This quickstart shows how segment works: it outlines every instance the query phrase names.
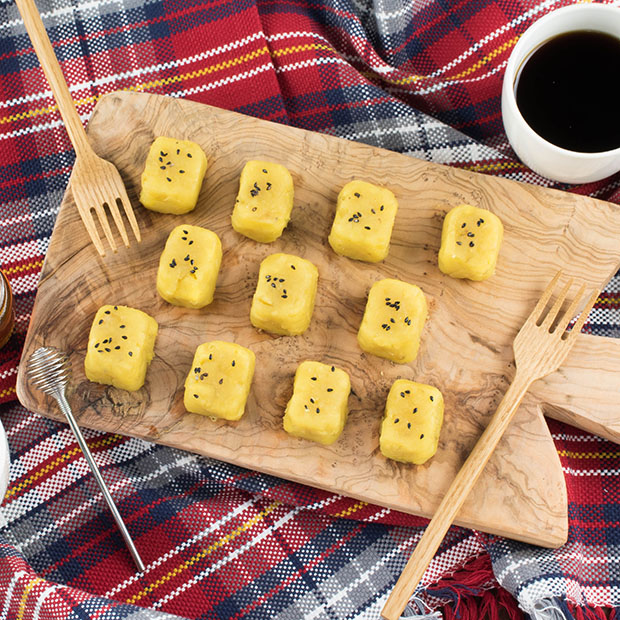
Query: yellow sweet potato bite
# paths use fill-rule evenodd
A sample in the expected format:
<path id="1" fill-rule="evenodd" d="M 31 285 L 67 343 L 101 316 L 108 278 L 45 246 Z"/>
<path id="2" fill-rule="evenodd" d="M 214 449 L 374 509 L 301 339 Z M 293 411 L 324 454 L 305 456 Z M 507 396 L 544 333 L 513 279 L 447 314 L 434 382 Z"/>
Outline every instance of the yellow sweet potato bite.
<path id="1" fill-rule="evenodd" d="M 293 394 L 287 405 L 283 421 L 284 430 L 292 435 L 327 445 L 335 442 L 343 431 L 348 412 L 348 399 L 351 389 L 349 376 L 345 371 L 334 366 L 314 361 L 304 361 L 298 366 L 295 376 Z"/>
<path id="2" fill-rule="evenodd" d="M 438 258 L 438 264 L 441 271 L 446 274 L 455 278 L 464 278 L 476 281 L 486 280 L 493 275 L 498 257 L 503 236 L 503 226 L 500 219 L 496 215 L 485 209 L 465 204 L 453 208 L 446 215 L 443 223 L 441 245 Z"/>

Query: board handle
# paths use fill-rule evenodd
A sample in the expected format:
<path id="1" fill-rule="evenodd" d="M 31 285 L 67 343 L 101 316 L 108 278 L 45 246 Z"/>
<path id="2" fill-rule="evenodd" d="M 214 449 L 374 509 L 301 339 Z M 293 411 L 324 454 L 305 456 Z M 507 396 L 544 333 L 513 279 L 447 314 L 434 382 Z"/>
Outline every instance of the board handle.
<path id="1" fill-rule="evenodd" d="M 529 391 L 542 403 L 543 412 L 547 416 L 585 430 L 620 444 L 620 339 L 582 334 L 576 342 L 561 368 L 556 372 L 534 383 Z"/>

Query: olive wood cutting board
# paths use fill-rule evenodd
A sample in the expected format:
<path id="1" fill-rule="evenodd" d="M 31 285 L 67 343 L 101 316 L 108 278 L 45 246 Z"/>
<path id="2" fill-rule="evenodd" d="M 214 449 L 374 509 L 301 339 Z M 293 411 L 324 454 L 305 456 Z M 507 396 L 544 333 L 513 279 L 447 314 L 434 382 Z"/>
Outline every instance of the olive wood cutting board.
<path id="1" fill-rule="evenodd" d="M 425 162 L 370 146 L 272 123 L 187 101 L 153 95 L 122 92 L 101 98 L 89 123 L 89 137 L 96 151 L 120 168 L 143 230 L 143 242 L 101 258 L 89 240 L 68 190 L 63 200 L 45 262 L 23 356 L 24 361 L 41 345 L 53 345 L 69 353 L 74 368 L 69 400 L 84 427 L 140 437 L 409 513 L 430 516 L 498 404 L 513 375 L 512 340 L 545 286 L 559 268 L 595 287 L 606 283 L 619 266 L 620 208 L 601 201 Z M 559 546 L 567 537 L 567 503 L 562 469 L 542 412 L 616 440 L 620 435 L 617 396 L 620 385 L 620 343 L 615 340 L 582 335 L 562 370 L 534 385 L 457 519 L 458 524 L 545 546 Z M 97 307 L 106 303 L 129 305 L 147 311 L 161 325 L 145 386 L 134 394 L 86 381 L 83 366 L 89 328 Z M 355 339 L 371 284 L 383 277 L 396 277 L 419 285 L 428 297 L 429 315 L 417 360 L 402 366 L 361 352 Z M 245 416 L 238 422 L 215 421 L 183 410 L 183 383 L 197 345 L 213 339 L 231 340 L 252 349 L 258 359 Z M 319 269 L 319 285 L 311 327 L 300 337 L 278 337 L 252 328 L 248 315 L 261 259 L 280 250 L 310 259 Z M 378 450 L 378 431 L 389 386 L 400 376 L 437 386 L 445 396 L 445 418 L 437 454 L 423 466 L 404 465 L 384 458 Z M 155 285 L 158 258 L 170 230 L 181 223 L 205 226 L 220 235 L 224 252 L 214 303 L 199 311 L 170 306 L 157 295 Z M 281 426 L 296 366 L 307 358 L 343 367 L 351 376 L 350 414 L 342 437 L 330 447 L 287 436 Z M 389 256 L 380 264 L 367 264 L 335 255 L 327 242 L 339 189 L 356 177 L 391 189 L 400 201 Z M 159 134 L 199 142 L 210 161 L 196 210 L 184 217 L 149 212 L 138 204 L 140 177 L 149 145 Z M 271 244 L 259 244 L 234 232 L 229 222 L 242 168 L 249 159 L 276 161 L 288 167 L 295 181 L 295 207 L 283 237 Z M 463 202 L 490 209 L 503 220 L 505 235 L 495 276 L 483 283 L 452 279 L 438 271 L 437 259 L 444 213 Z M 60 420 L 53 401 L 28 385 L 22 363 L 18 378 L 18 396 L 25 407 Z"/>

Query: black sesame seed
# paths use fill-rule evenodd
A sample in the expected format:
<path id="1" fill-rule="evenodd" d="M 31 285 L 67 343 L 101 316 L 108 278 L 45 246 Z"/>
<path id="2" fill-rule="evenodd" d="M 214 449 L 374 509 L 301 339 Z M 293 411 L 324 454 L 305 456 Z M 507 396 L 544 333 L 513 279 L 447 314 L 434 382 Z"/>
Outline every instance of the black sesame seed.
<path id="1" fill-rule="evenodd" d="M 394 423 L 398 423 L 399 422 L 399 418 L 396 418 L 394 421 Z"/>
<path id="2" fill-rule="evenodd" d="M 118 345 L 114 347 L 116 351 L 117 350 L 120 350 L 121 347 Z"/>
<path id="3" fill-rule="evenodd" d="M 106 353 L 107 352 L 109 352 L 112 350 L 109 348 L 105 348 Z"/>
<path id="4" fill-rule="evenodd" d="M 405 390 L 406 395 L 407 394 L 410 394 L 410 390 Z"/>
<path id="5" fill-rule="evenodd" d="M 123 340 L 127 340 L 128 337 L 124 335 L 122 337 Z"/>
<path id="6" fill-rule="evenodd" d="M 220 378 L 219 382 L 220 386 L 222 384 L 224 379 L 222 378 Z"/>
<path id="7" fill-rule="evenodd" d="M 474 245 L 475 245 L 473 241 L 470 241 L 469 243 L 469 247 L 474 247 Z"/>
<path id="8" fill-rule="evenodd" d="M 163 158 L 161 156 L 158 158 L 160 162 L 163 162 Z"/>
<path id="9" fill-rule="evenodd" d="M 412 428 L 411 427 L 411 423 L 409 421 L 407 425 L 408 429 Z"/>
<path id="10" fill-rule="evenodd" d="M 264 173 L 267 173 L 268 172 L 267 169 L 262 169 L 263 174 Z"/>
<path id="11" fill-rule="evenodd" d="M 122 329 L 123 329 L 127 326 L 125 324 L 121 324 L 119 327 Z"/>
<path id="12" fill-rule="evenodd" d="M 208 373 L 207 372 L 200 374 L 200 380 L 202 380 L 206 377 L 208 377 Z"/>
<path id="13" fill-rule="evenodd" d="M 401 391 L 400 395 L 403 399 L 405 397 L 405 393 L 403 391 L 402 393 Z"/>
<path id="14" fill-rule="evenodd" d="M 462 223 L 461 228 L 465 228 L 466 227 L 466 223 L 464 223 L 466 222 Z"/>
<path id="15" fill-rule="evenodd" d="M 294 265 L 290 265 L 291 269 L 296 270 L 296 267 Z"/>
<path id="16" fill-rule="evenodd" d="M 281 295 L 281 298 L 286 299 L 288 298 L 288 295 L 283 295 L 285 294 Z"/>
<path id="17" fill-rule="evenodd" d="M 184 236 L 183 235 L 182 240 L 187 240 L 187 238 L 188 237 Z"/>
<path id="18" fill-rule="evenodd" d="M 395 319 L 394 318 L 390 318 L 390 322 L 393 323 L 395 323 Z"/>
<path id="19" fill-rule="evenodd" d="M 180 175 L 181 174 L 185 173 L 185 170 L 181 170 L 183 169 L 179 170 Z"/>
<path id="20" fill-rule="evenodd" d="M 316 381 L 317 379 L 317 377 L 311 377 L 312 382 L 313 381 Z"/>
<path id="21" fill-rule="evenodd" d="M 424 438 L 424 434 L 421 434 L 420 437 L 420 439 L 423 439 Z"/>
<path id="22" fill-rule="evenodd" d="M 374 208 L 371 208 L 371 212 L 372 214 L 376 214 L 376 212 Z"/>
<path id="23" fill-rule="evenodd" d="M 475 235 L 474 233 L 470 232 L 468 232 L 467 235 L 469 237 L 474 237 Z"/>
<path id="24" fill-rule="evenodd" d="M 315 402 L 313 398 L 310 398 L 310 402 L 314 404 Z"/>
<path id="25" fill-rule="evenodd" d="M 255 212 L 257 209 L 257 207 L 253 207 L 252 210 L 252 212 Z"/>
<path id="26" fill-rule="evenodd" d="M 209 354 L 209 358 L 207 359 L 212 360 L 212 354 Z"/>
<path id="27" fill-rule="evenodd" d="M 129 356 L 133 356 L 133 355 L 132 351 L 129 351 L 128 354 Z"/>
<path id="28" fill-rule="evenodd" d="M 282 278 L 281 279 L 280 277 L 279 282 L 283 282 L 286 280 Z"/>
<path id="29" fill-rule="evenodd" d="M 333 388 L 327 388 L 327 392 L 332 392 L 333 390 Z"/>
<path id="30" fill-rule="evenodd" d="M 416 412 L 417 414 L 418 409 L 416 406 L 413 410 L 414 415 Z"/>
<path id="31" fill-rule="evenodd" d="M 461 244 L 462 246 L 462 242 L 460 241 L 456 241 L 456 244 L 460 246 Z"/>
<path id="32" fill-rule="evenodd" d="M 165 167 L 167 166 L 164 165 L 160 166 L 161 171 L 162 170 L 164 170 L 167 168 Z"/>
<path id="33" fill-rule="evenodd" d="M 176 267 L 176 263 L 177 264 L 175 259 L 173 257 L 173 259 L 170 264 L 171 269 L 172 268 Z"/>
<path id="34" fill-rule="evenodd" d="M 190 256 L 188 253 L 184 259 L 184 261 L 188 261 L 190 260 Z"/>
<path id="35" fill-rule="evenodd" d="M 176 152 L 177 155 L 181 154 L 180 153 L 180 149 L 177 149 Z"/>
<path id="36" fill-rule="evenodd" d="M 331 372 L 334 372 L 335 370 L 335 368 L 332 364 L 331 368 Z"/>
<path id="37" fill-rule="evenodd" d="M 190 240 L 188 244 L 189 245 L 191 245 L 195 242 L 192 240 Z"/>
<path id="38" fill-rule="evenodd" d="M 429 397 L 431 401 L 434 401 L 434 397 L 432 395 Z"/>
<path id="39" fill-rule="evenodd" d="M 266 190 L 269 191 L 272 185 L 270 182 L 267 182 L 266 186 Z"/>
<path id="40" fill-rule="evenodd" d="M 108 311 L 107 309 L 104 313 L 109 315 L 110 313 L 109 309 Z"/>
<path id="41" fill-rule="evenodd" d="M 316 409 L 316 413 L 320 413 L 320 409 L 318 406 Z"/>
<path id="42" fill-rule="evenodd" d="M 98 323 L 99 325 L 103 323 L 103 319 L 101 319 Z"/>
<path id="43" fill-rule="evenodd" d="M 365 226 L 365 229 L 370 230 L 371 230 L 371 227 L 369 226 Z"/>
<path id="44" fill-rule="evenodd" d="M 94 348 L 98 348 L 100 343 L 95 343 Z"/>
<path id="45" fill-rule="evenodd" d="M 200 397 L 196 394 L 193 394 L 194 398 L 198 399 Z"/>
<path id="46" fill-rule="evenodd" d="M 195 367 L 193 372 L 197 374 L 201 372 L 201 367 Z"/>
<path id="47" fill-rule="evenodd" d="M 168 177 L 166 177 L 166 180 L 169 182 L 171 182 L 171 179 Z"/>
<path id="48" fill-rule="evenodd" d="M 382 204 L 380 207 L 380 211 L 383 211 L 384 210 L 384 206 Z"/>
<path id="49" fill-rule="evenodd" d="M 356 193 L 355 191 L 354 196 L 358 198 L 360 197 L 360 194 L 357 192 Z"/>
<path id="50" fill-rule="evenodd" d="M 191 153 L 187 153 L 187 157 L 190 158 L 192 158 L 192 154 Z"/>
<path id="51" fill-rule="evenodd" d="M 235 359 L 234 361 L 233 359 L 231 363 L 232 367 L 235 367 L 236 363 Z"/>
<path id="52" fill-rule="evenodd" d="M 188 234 L 188 231 L 186 230 L 181 231 L 186 235 Z"/>
<path id="53" fill-rule="evenodd" d="M 271 285 L 271 287 L 276 288 L 276 284 L 272 282 Z"/>

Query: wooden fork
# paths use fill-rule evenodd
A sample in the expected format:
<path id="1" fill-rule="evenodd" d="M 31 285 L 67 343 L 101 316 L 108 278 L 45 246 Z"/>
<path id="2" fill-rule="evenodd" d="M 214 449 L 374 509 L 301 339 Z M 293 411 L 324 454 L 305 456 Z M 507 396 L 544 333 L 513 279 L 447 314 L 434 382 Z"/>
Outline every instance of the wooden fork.
<path id="1" fill-rule="evenodd" d="M 49 83 L 76 154 L 76 158 L 70 181 L 70 185 L 76 205 L 89 235 L 100 255 L 105 255 L 105 251 L 92 215 L 94 209 L 111 249 L 116 253 L 117 247 L 105 211 L 106 206 L 112 215 L 125 246 L 129 247 L 129 240 L 117 202 L 121 203 L 137 241 L 141 240 L 140 231 L 124 185 L 119 173 L 113 164 L 96 155 L 89 143 L 66 82 L 39 13 L 33 0 L 15 0 L 35 51 Z"/>
<path id="2" fill-rule="evenodd" d="M 552 307 L 546 312 L 547 305 L 555 290 L 561 275 L 559 271 L 543 293 L 536 306 L 516 336 L 513 346 L 517 373 L 488 425 L 450 486 L 392 591 L 381 613 L 385 620 L 397 620 L 401 615 L 446 533 L 500 440 L 530 385 L 536 380 L 557 370 L 574 344 L 588 315 L 600 292 L 596 290 L 589 298 L 581 314 L 570 332 L 566 330 L 583 297 L 586 286 L 582 286 L 567 309 L 560 313 L 573 281 L 568 281 L 560 292 Z"/>

